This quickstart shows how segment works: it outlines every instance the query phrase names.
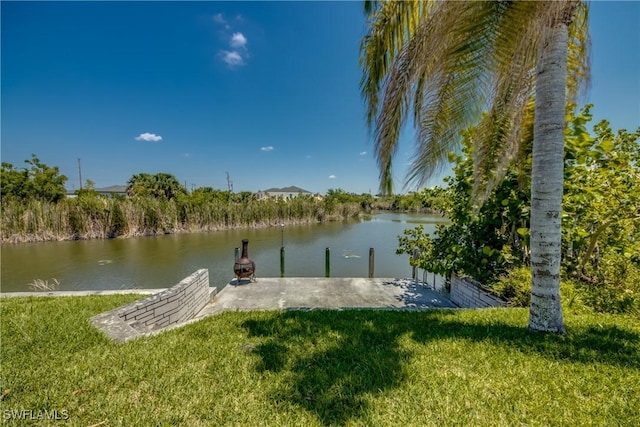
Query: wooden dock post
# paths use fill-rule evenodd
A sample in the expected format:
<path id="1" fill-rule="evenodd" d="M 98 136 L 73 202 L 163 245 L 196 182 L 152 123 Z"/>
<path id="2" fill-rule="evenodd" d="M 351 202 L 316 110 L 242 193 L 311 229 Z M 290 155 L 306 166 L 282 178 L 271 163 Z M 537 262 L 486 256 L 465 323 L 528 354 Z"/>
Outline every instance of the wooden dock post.
<path id="1" fill-rule="evenodd" d="M 325 251 L 325 277 L 330 277 L 330 249 L 328 246 Z"/>
<path id="2" fill-rule="evenodd" d="M 285 275 L 285 249 L 283 245 L 280 250 L 280 277 L 284 277 Z"/>
<path id="3" fill-rule="evenodd" d="M 234 262 L 238 260 L 240 257 L 240 251 L 239 247 L 235 247 L 234 252 Z"/>
<path id="4" fill-rule="evenodd" d="M 370 248 L 369 251 L 369 267 L 368 276 L 369 278 L 373 278 L 374 276 L 374 264 L 375 252 L 374 248 Z"/>

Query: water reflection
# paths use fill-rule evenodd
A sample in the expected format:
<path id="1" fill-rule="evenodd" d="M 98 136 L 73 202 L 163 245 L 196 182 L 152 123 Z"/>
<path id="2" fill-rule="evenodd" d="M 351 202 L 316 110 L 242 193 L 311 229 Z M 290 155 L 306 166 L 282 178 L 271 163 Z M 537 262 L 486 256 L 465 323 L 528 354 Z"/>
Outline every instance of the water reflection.
<path id="1" fill-rule="evenodd" d="M 280 275 L 280 252 L 282 229 L 278 226 L 264 229 L 232 230 L 206 233 L 167 235 L 129 239 L 122 239 L 37 243 L 2 246 L 1 269 L 1 290 L 5 292 L 30 290 L 27 285 L 37 279 L 50 280 L 54 278 L 60 280 L 60 290 L 159 288 L 171 286 L 199 268 L 208 268 L 212 285 L 223 287 L 233 277 L 234 247 L 240 247 L 242 238 L 249 238 L 249 255 L 257 264 L 256 277 L 276 277 Z M 284 234 L 286 260 L 285 276 L 290 277 L 322 277 L 325 273 L 325 248 L 331 248 L 331 275 L 335 277 L 367 277 L 369 248 L 375 248 L 375 277 L 409 277 L 411 272 L 407 256 L 395 255 L 399 235 L 407 228 L 422 224 L 427 232 L 433 232 L 436 224 L 443 220 L 436 216 L 409 214 L 395 214 L 383 212 L 350 222 L 285 226 Z"/>

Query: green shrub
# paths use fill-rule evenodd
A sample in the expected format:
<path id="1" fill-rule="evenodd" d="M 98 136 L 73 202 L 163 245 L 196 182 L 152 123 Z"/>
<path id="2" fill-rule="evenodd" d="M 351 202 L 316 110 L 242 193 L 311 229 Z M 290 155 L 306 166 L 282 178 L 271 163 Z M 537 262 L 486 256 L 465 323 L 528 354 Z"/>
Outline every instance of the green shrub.
<path id="1" fill-rule="evenodd" d="M 506 275 L 500 276 L 497 281 L 489 285 L 492 292 L 501 298 L 508 301 L 510 306 L 521 307 L 528 307 L 530 303 L 532 278 L 530 267 L 520 267 L 508 271 Z"/>
<path id="2" fill-rule="evenodd" d="M 568 307 L 577 308 L 588 308 L 593 311 L 607 313 L 621 313 L 636 314 L 640 313 L 640 271 L 639 267 L 626 258 L 621 256 L 614 258 L 610 257 L 603 260 L 600 269 L 601 277 L 592 283 L 587 283 L 583 280 L 572 280 L 565 277 L 561 283 L 561 292 L 563 301 Z M 520 267 L 509 271 L 504 275 L 500 276 L 497 281 L 488 284 L 488 286 L 495 295 L 509 302 L 509 305 L 516 307 L 526 307 L 530 305 L 531 284 L 532 280 L 530 268 L 526 267 Z"/>
<path id="3" fill-rule="evenodd" d="M 609 254 L 601 259 L 593 283 L 582 282 L 578 285 L 583 296 L 585 303 L 598 312 L 619 313 L 640 313 L 640 267 L 631 256 Z"/>
<path id="4" fill-rule="evenodd" d="M 637 294 L 627 288 L 621 291 L 616 288 L 607 286 L 600 284 L 589 285 L 581 284 L 580 289 L 584 302 L 598 312 L 617 313 L 638 313 L 639 300 Z"/>

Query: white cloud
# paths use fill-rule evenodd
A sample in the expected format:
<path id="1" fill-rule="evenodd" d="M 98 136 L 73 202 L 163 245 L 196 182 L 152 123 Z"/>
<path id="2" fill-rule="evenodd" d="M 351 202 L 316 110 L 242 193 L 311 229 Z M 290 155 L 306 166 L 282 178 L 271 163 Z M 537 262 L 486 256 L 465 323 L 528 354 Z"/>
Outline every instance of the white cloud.
<path id="1" fill-rule="evenodd" d="M 221 24 L 225 24 L 226 22 L 225 18 L 224 20 L 224 15 L 221 13 L 219 13 L 213 16 L 214 23 L 215 22 Z"/>
<path id="2" fill-rule="evenodd" d="M 264 146 L 266 147 L 261 147 L 260 150 L 262 151 L 269 152 L 274 150 L 274 147 L 272 146 Z"/>
<path id="3" fill-rule="evenodd" d="M 141 141 L 156 142 L 161 141 L 162 137 L 153 133 L 151 133 L 145 132 L 136 137 L 135 136 L 135 140 Z"/>
<path id="4" fill-rule="evenodd" d="M 213 21 L 217 24 L 222 26 L 227 30 L 231 29 L 230 28 L 230 26 L 227 22 L 222 13 L 219 13 L 213 16 Z"/>
<path id="5" fill-rule="evenodd" d="M 242 32 L 236 31 L 232 31 L 232 26 L 222 13 L 216 13 L 212 19 L 215 23 L 223 28 L 221 32 L 226 41 L 229 50 L 221 49 L 218 52 L 219 58 L 232 68 L 245 65 L 247 60 L 250 56 L 250 53 L 247 47 L 248 39 Z M 235 24 L 243 21 L 242 16 L 238 15 L 230 20 Z"/>
<path id="6" fill-rule="evenodd" d="M 360 155 L 361 156 L 364 156 L 368 153 L 366 151 L 360 152 L 359 156 Z"/>
<path id="7" fill-rule="evenodd" d="M 328 176 L 330 177 L 327 178 L 332 179 L 336 179 L 336 175 L 332 175 L 334 174 Z"/>
<path id="8" fill-rule="evenodd" d="M 223 61 L 232 67 L 244 65 L 244 60 L 242 56 L 236 51 L 228 51 L 222 50 L 221 53 Z"/>
<path id="9" fill-rule="evenodd" d="M 233 48 L 245 48 L 247 41 L 246 37 L 245 37 L 242 33 L 238 32 L 232 35 L 230 42 L 230 46 Z"/>

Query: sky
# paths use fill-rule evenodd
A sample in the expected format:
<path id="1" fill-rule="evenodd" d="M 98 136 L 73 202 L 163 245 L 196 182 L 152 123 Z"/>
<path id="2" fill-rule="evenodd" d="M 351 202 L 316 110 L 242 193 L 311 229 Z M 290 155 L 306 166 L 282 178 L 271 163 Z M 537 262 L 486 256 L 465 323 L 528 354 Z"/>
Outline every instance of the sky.
<path id="1" fill-rule="evenodd" d="M 378 171 L 365 121 L 364 106 L 360 93 L 359 46 L 366 29 L 361 1 L 330 2 L 1 2 L 1 160 L 21 169 L 33 153 L 49 166 L 56 166 L 68 177 L 67 188 L 79 189 L 78 158 L 84 183 L 88 178 L 98 187 L 125 184 L 134 173 L 171 173 L 189 189 L 206 186 L 227 190 L 227 171 L 235 191 L 258 191 L 273 187 L 297 186 L 316 194 L 337 187 L 353 193 L 375 193 L 379 190 Z M 640 124 L 640 2 L 592 1 L 590 16 L 592 85 L 579 104 L 593 103 L 594 123 L 606 117 L 614 129 L 635 130 Z M 394 168 L 397 190 L 401 190 L 413 149 L 414 130 L 409 126 L 402 134 Z M 438 176 L 426 185 L 441 184 Z"/>

